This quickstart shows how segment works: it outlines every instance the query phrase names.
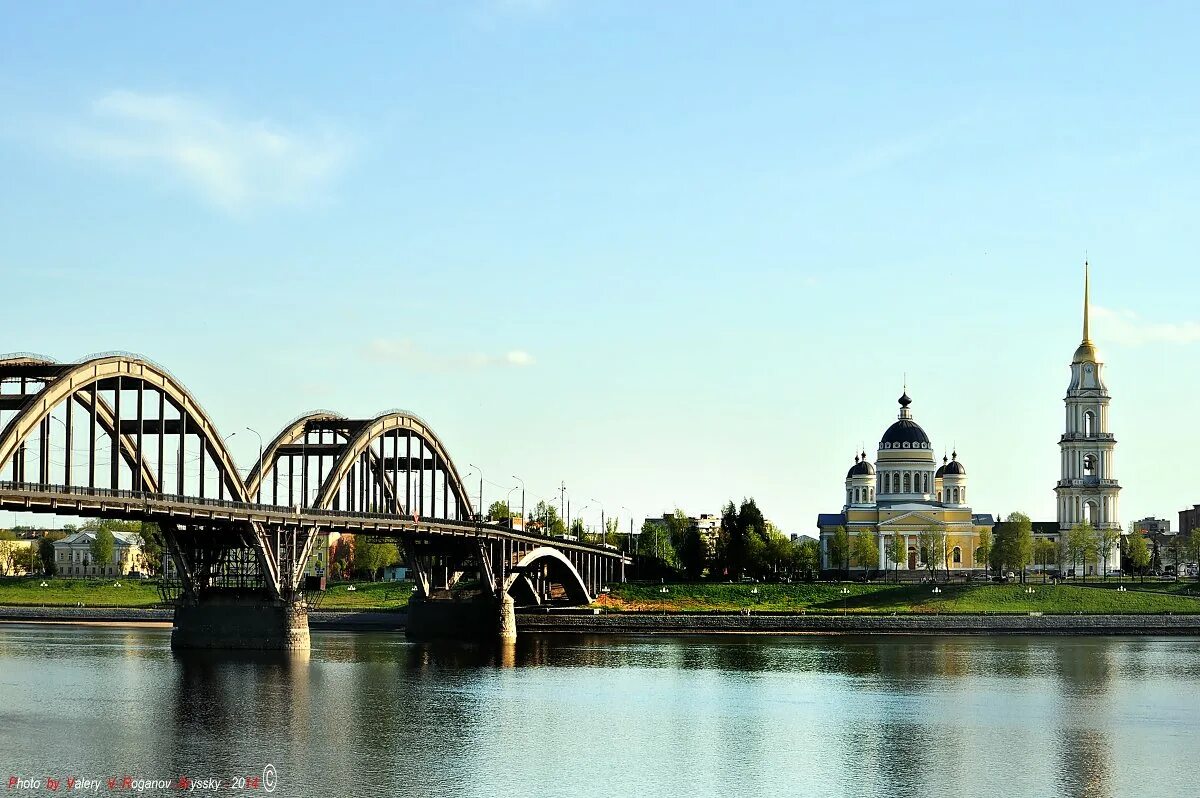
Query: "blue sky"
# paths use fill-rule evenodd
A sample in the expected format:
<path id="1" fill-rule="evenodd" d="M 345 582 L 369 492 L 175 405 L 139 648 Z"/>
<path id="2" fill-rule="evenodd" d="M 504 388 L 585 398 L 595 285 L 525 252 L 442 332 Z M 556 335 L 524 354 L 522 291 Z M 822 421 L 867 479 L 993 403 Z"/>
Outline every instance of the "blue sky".
<path id="1" fill-rule="evenodd" d="M 489 501 L 524 476 L 531 501 L 566 482 L 574 508 L 594 523 L 599 499 L 611 513 L 716 512 L 723 500 L 751 495 L 786 532 L 813 532 L 816 513 L 840 507 L 844 473 L 860 444 L 873 452 L 907 376 L 915 414 L 939 449 L 956 446 L 969 471 L 975 509 L 1052 518 L 1067 365 L 1079 339 L 1083 252 L 1093 262 L 1094 335 L 1107 366 L 1124 520 L 1174 514 L 1199 499 L 1189 455 L 1200 443 L 1192 412 L 1200 329 L 1193 258 L 1198 238 L 1197 10 L 1192 4 L 1002 3 L 672 3 L 481 0 L 398 4 L 109 4 L 105 6 L 5 3 L 0 49 L 0 277 L 4 302 L 1 350 L 33 350 L 67 361 L 98 350 L 136 350 L 168 366 L 195 392 L 223 430 L 272 430 L 314 406 L 360 415 L 399 405 L 428 418 L 460 464 L 481 464 Z M 257 445 L 244 434 L 230 444 L 247 468 Z"/>

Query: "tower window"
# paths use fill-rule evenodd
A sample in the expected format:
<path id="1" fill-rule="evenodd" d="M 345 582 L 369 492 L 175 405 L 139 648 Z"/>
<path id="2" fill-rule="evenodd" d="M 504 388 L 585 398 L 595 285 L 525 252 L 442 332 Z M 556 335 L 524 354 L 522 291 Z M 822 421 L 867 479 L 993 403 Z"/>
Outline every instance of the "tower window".
<path id="1" fill-rule="evenodd" d="M 960 547 L 955 546 L 953 550 L 952 555 L 952 563 L 957 564 L 961 564 L 962 560 L 962 556 Z"/>
<path id="2" fill-rule="evenodd" d="M 1085 476 L 1094 476 L 1096 472 L 1096 459 L 1094 455 L 1090 454 L 1084 456 L 1083 465 Z"/>
<path id="3" fill-rule="evenodd" d="M 1083 422 L 1084 420 L 1084 434 L 1091 437 L 1095 432 L 1095 417 L 1092 411 L 1089 410 L 1084 413 Z"/>

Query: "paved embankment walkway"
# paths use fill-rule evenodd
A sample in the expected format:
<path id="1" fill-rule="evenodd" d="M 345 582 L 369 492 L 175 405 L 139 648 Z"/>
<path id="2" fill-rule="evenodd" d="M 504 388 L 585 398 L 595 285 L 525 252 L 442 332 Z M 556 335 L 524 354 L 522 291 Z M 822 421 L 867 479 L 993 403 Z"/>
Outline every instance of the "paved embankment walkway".
<path id="1" fill-rule="evenodd" d="M 905 633 L 947 634 L 1141 634 L 1158 635 L 1169 634 L 1200 635 L 1200 615 L 854 615 L 763 615 L 617 613 L 596 615 L 554 614 L 518 614 L 518 629 L 523 631 L 582 633 L 657 634 L 671 635 L 737 633 Z"/>
<path id="2" fill-rule="evenodd" d="M 173 609 L 132 608 L 0 606 L 0 622 L 102 623 L 121 624 L 159 624 L 170 625 L 173 620 Z M 314 611 L 309 614 L 310 628 L 320 630 L 403 630 L 406 617 L 404 612 L 340 611 Z"/>
<path id="3" fill-rule="evenodd" d="M 528 632 L 612 634 L 660 634 L 667 635 L 759 633 L 782 634 L 823 633 L 1042 634 L 1200 635 L 1200 615 L 854 615 L 686 614 L 557 612 L 553 613 L 521 613 L 517 615 L 518 630 Z M 173 610 L 159 609 L 0 606 L 0 622 L 102 623 L 113 624 L 172 624 Z M 308 617 L 313 630 L 368 631 L 403 631 L 406 618 L 405 612 L 341 611 L 312 611 Z"/>

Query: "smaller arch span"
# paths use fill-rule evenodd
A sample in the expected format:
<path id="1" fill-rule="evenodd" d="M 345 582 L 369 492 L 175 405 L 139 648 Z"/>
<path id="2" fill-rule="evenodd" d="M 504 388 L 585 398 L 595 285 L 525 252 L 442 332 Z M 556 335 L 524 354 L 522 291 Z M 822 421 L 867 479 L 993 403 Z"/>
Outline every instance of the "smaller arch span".
<path id="1" fill-rule="evenodd" d="M 582 577 L 569 558 L 557 549 L 547 546 L 541 546 L 527 552 L 512 568 L 505 580 L 503 587 L 504 592 L 516 591 L 533 592 L 524 576 L 531 566 L 541 563 L 549 564 L 552 570 L 559 578 L 560 583 L 573 603 L 580 604 L 589 604 L 593 599 Z M 526 585 L 518 585 L 522 581 L 526 581 Z"/>

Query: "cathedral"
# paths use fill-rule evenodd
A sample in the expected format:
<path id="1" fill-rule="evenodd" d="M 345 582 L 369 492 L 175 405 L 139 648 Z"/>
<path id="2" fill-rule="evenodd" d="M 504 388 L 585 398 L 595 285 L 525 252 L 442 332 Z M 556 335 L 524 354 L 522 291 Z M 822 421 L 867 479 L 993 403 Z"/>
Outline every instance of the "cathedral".
<path id="1" fill-rule="evenodd" d="M 980 531 L 993 527 L 993 516 L 973 514 L 968 503 L 967 471 L 956 451 L 938 465 L 931 440 L 912 414 L 912 400 L 905 391 L 899 400 L 900 409 L 897 420 L 883 432 L 873 466 L 864 451 L 856 457 L 845 478 L 845 504 L 840 513 L 819 514 L 818 521 L 823 569 L 839 569 L 844 565 L 830 560 L 830 541 L 838 527 L 844 527 L 851 538 L 867 534 L 878 549 L 878 561 L 868 568 L 852 563 L 852 570 L 881 570 L 885 568 L 914 571 L 925 568 L 925 558 L 919 543 L 920 533 L 932 527 L 944 532 L 945 550 L 938 569 L 973 570 Z M 888 561 L 887 554 L 892 538 L 900 536 L 906 556 L 899 564 Z"/>
<path id="2" fill-rule="evenodd" d="M 973 514 L 968 503 L 967 472 L 956 451 L 937 466 L 931 440 L 912 415 L 912 401 L 905 390 L 899 401 L 900 409 L 897 420 L 885 430 L 872 465 L 865 451 L 857 455 L 845 478 L 845 503 L 840 513 L 822 513 L 818 517 L 822 569 L 838 570 L 846 566 L 830 557 L 830 542 L 837 529 L 844 526 L 850 537 L 869 535 L 878 552 L 878 561 L 867 567 L 851 562 L 851 570 L 862 572 L 894 568 L 912 571 L 926 567 L 918 539 L 922 531 L 935 527 L 945 533 L 944 567 L 952 572 L 986 568 L 986 563 L 974 561 L 981 531 L 993 528 L 997 519 L 988 514 Z M 1110 396 L 1101 374 L 1103 365 L 1090 338 L 1090 273 L 1085 263 L 1082 340 L 1070 363 L 1071 376 L 1065 399 L 1065 431 L 1059 440 L 1061 476 L 1054 489 L 1057 496 L 1057 522 L 1035 523 L 1035 536 L 1061 545 L 1072 526 L 1089 522 L 1094 529 L 1120 532 L 1118 501 L 1120 486 L 1114 471 L 1115 438 L 1109 427 Z M 907 560 L 894 564 L 886 557 L 892 540 L 899 535 Z M 1120 569 L 1120 541 L 1109 552 L 1109 570 Z M 1084 565 L 1085 572 L 1092 575 L 1102 569 L 1102 556 Z M 1073 569 L 1070 563 L 1056 563 L 1053 568 Z"/>

